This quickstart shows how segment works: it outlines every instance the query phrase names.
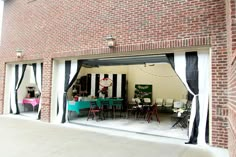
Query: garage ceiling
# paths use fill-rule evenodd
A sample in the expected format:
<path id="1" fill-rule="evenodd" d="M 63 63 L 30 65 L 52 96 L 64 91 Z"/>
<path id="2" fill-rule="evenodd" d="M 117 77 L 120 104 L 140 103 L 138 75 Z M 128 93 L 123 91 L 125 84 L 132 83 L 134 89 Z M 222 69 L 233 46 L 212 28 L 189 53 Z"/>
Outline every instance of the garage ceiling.
<path id="1" fill-rule="evenodd" d="M 165 55 L 147 55 L 145 56 L 137 56 L 119 57 L 106 58 L 94 59 L 86 60 L 83 62 L 83 66 L 86 67 L 91 67 L 106 66 L 123 65 L 135 65 L 139 64 L 156 63 L 170 63 Z"/>

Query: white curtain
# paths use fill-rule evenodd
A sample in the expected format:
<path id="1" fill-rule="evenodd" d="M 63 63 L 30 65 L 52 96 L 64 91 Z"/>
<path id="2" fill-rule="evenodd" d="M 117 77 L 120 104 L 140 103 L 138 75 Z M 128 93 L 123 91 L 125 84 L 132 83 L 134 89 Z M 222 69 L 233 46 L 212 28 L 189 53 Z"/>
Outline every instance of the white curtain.
<path id="1" fill-rule="evenodd" d="M 57 81 L 57 99 L 58 111 L 56 121 L 60 124 L 63 118 L 63 112 L 64 114 L 63 105 L 63 98 L 65 87 L 64 88 L 65 80 L 65 73 L 66 75 L 65 66 L 65 61 L 58 63 Z M 73 78 L 77 71 L 77 67 L 78 63 L 77 60 L 71 60 L 70 76 L 69 81 L 70 82 L 71 82 Z M 66 106 L 66 112 L 65 110 L 66 117 L 68 116 L 67 105 Z M 67 117 L 66 120 L 67 122 Z"/>
<path id="2" fill-rule="evenodd" d="M 39 115 L 41 111 L 42 97 L 42 68 L 41 63 L 37 63 L 36 66 L 36 79 L 35 77 L 36 80 L 38 89 L 41 94 L 40 97 L 39 105 L 38 112 L 38 116 L 37 116 L 39 119 Z"/>
<path id="3" fill-rule="evenodd" d="M 199 129 L 198 140 L 198 144 L 206 144 L 205 142 L 205 138 L 206 124 L 208 112 L 209 100 L 209 54 L 207 53 L 203 53 L 199 52 L 198 55 L 198 60 L 199 78 L 199 97 L 200 115 Z"/>
<path id="4" fill-rule="evenodd" d="M 57 104 L 55 105 L 58 105 L 57 112 L 57 116 L 56 120 L 59 124 L 60 123 L 62 118 L 63 112 L 63 98 L 64 90 L 65 74 L 65 62 L 62 62 L 58 64 L 57 79 Z"/>
<path id="5" fill-rule="evenodd" d="M 176 53 L 174 56 L 175 70 L 177 74 L 181 80 L 184 84 L 188 91 L 193 95 L 194 95 L 192 102 L 191 112 L 189 126 L 189 137 L 190 137 L 192 132 L 193 122 L 195 117 L 196 111 L 196 95 L 192 92 L 187 83 L 186 78 L 186 61 L 185 52 L 181 52 L 183 53 Z"/>
<path id="6" fill-rule="evenodd" d="M 16 114 L 14 113 L 16 113 L 16 109 L 15 96 L 15 77 L 16 79 L 15 74 L 15 66 L 13 66 L 12 74 L 13 78 L 12 76 L 12 81 L 10 89 L 10 107 L 12 111 L 12 113 Z"/>
<path id="7" fill-rule="evenodd" d="M 209 56 L 208 52 L 198 52 L 198 72 L 199 70 L 198 77 L 198 81 L 199 95 L 198 93 L 199 101 L 199 120 L 200 118 L 198 129 L 198 134 L 197 141 L 198 139 L 198 144 L 202 145 L 206 144 L 205 138 L 206 126 L 208 112 L 209 90 Z M 175 69 L 176 72 L 186 87 L 187 89 L 194 97 L 192 101 L 191 112 L 189 126 L 189 137 L 191 136 L 193 125 L 194 120 L 196 112 L 196 95 L 190 89 L 187 83 L 186 78 L 186 65 L 187 67 L 186 62 L 185 52 L 181 52 L 183 53 L 175 53 L 174 57 Z"/>
<path id="8" fill-rule="evenodd" d="M 18 88 L 20 84 L 21 78 L 23 74 L 23 64 L 19 64 L 18 67 L 18 78 L 17 85 L 15 85 L 16 77 L 16 65 L 14 66 L 13 71 L 13 81 L 11 86 L 10 101 L 10 106 L 12 110 L 13 115 L 14 114 L 18 114 L 19 111 L 17 111 L 18 102 L 16 100 L 16 93 L 17 95 L 16 91 Z"/>
<path id="9" fill-rule="evenodd" d="M 76 60 L 71 60 L 71 69 L 69 83 L 70 83 L 77 72 L 78 68 L 77 70 L 78 65 L 78 61 Z M 68 103 L 66 106 L 66 117 L 68 117 Z M 68 118 L 66 118 L 66 123 L 68 120 Z"/>

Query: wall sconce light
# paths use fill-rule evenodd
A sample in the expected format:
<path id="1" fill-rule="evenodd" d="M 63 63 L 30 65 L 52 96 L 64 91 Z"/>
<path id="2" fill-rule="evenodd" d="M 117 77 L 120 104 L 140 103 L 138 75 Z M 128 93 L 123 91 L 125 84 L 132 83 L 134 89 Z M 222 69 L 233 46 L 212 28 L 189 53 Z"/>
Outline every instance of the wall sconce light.
<path id="1" fill-rule="evenodd" d="M 18 48 L 17 50 L 16 48 L 16 54 L 17 58 L 22 58 L 23 56 L 23 50 Z"/>
<path id="2" fill-rule="evenodd" d="M 110 36 L 106 37 L 106 40 L 109 48 L 114 48 L 116 44 L 114 36 L 113 38 L 111 34 Z"/>

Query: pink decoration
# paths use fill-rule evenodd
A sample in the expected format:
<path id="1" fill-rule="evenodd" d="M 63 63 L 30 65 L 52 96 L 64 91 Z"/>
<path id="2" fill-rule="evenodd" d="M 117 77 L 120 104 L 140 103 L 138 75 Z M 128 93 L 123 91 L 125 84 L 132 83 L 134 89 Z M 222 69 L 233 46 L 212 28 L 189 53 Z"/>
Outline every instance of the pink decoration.
<path id="1" fill-rule="evenodd" d="M 22 103 L 23 105 L 27 104 L 31 104 L 33 107 L 38 105 L 40 101 L 40 99 L 38 98 L 24 98 Z"/>

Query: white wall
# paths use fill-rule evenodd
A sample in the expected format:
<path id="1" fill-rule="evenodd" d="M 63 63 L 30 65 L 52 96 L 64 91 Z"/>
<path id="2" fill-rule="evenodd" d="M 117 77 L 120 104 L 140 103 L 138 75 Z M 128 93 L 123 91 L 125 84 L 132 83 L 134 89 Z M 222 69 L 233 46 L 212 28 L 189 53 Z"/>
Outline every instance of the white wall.
<path id="1" fill-rule="evenodd" d="M 129 66 L 128 77 L 128 97 L 130 101 L 132 97 L 134 97 L 135 84 L 151 84 L 153 89 L 152 88 L 153 92 L 152 96 L 153 98 L 153 103 L 157 97 L 162 98 L 172 98 L 178 100 L 182 98 L 186 98 L 187 92 L 186 88 L 175 73 L 173 69 L 171 68 L 170 64 L 163 63 L 161 64 L 154 64 L 154 66 L 149 66 L 139 65 L 135 65 Z"/>

